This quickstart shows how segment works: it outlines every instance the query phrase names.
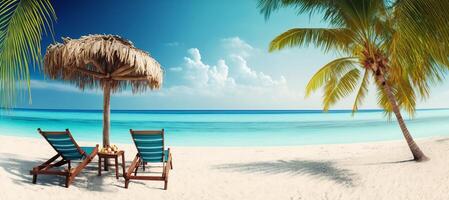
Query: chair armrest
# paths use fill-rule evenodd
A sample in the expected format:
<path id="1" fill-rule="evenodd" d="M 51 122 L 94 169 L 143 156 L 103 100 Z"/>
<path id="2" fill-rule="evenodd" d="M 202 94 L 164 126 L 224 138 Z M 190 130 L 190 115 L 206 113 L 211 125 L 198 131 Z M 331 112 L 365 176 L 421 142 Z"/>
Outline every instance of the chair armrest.
<path id="1" fill-rule="evenodd" d="M 125 178 L 130 177 L 134 170 L 139 164 L 140 162 L 140 158 L 138 153 L 137 153 L 133 161 L 128 169 L 127 173 L 123 176 L 125 176 Z"/>
<path id="2" fill-rule="evenodd" d="M 169 147 L 167 150 L 168 155 L 168 159 L 166 160 L 166 164 L 164 170 L 163 169 L 164 173 L 164 176 L 168 176 L 169 170 L 173 167 L 171 166 L 172 162 L 172 155 Z"/>
<path id="3" fill-rule="evenodd" d="M 94 149 L 90 155 L 87 155 L 91 158 L 89 159 L 93 159 L 98 153 L 99 149 L 99 144 L 95 144 L 97 145 L 94 147 Z"/>

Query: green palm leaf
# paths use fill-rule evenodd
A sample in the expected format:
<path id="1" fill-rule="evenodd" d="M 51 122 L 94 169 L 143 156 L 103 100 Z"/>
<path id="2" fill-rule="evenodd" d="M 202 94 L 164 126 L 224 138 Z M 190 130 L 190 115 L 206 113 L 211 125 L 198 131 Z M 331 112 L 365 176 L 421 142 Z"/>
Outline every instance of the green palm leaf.
<path id="1" fill-rule="evenodd" d="M 327 82 L 333 78 L 341 76 L 355 67 L 356 62 L 355 58 L 351 57 L 345 57 L 343 58 L 335 59 L 324 66 L 316 73 L 314 74 L 308 83 L 306 87 L 306 97 L 310 96 L 311 93 L 315 91 L 321 87 Z"/>
<path id="2" fill-rule="evenodd" d="M 336 103 L 343 98 L 347 96 L 354 91 L 357 82 L 360 77 L 360 73 L 359 69 L 355 68 L 353 68 L 353 69 L 346 73 L 340 78 L 333 76 L 327 83 L 325 87 L 324 93 L 323 104 L 323 109 L 324 111 L 328 111 L 330 107 Z"/>
<path id="3" fill-rule="evenodd" d="M 353 33 L 349 29 L 341 28 L 333 28 L 335 29 L 327 28 L 295 28 L 287 31 L 276 37 L 270 44 L 269 52 L 270 51 L 280 50 L 287 47 L 298 47 L 307 46 L 311 44 L 315 46 L 320 47 L 327 51 L 332 50 L 330 49 L 348 51 L 348 48 L 352 42 L 353 38 Z"/>
<path id="4" fill-rule="evenodd" d="M 383 88 L 378 84 L 376 84 L 377 88 L 376 87 L 377 97 L 377 101 L 379 106 L 384 109 L 385 113 L 386 117 L 387 115 L 390 120 L 392 115 L 393 110 L 392 106 Z M 396 92 L 395 88 L 391 87 L 393 94 L 396 94 Z"/>
<path id="5" fill-rule="evenodd" d="M 412 78 L 412 82 L 418 90 L 417 91 L 425 98 L 429 96 L 430 86 L 436 83 L 441 82 L 449 64 L 449 27 L 449 12 L 446 11 L 449 6 L 449 1 L 433 0 L 420 1 L 418 0 L 402 0 L 396 2 L 393 14 L 393 19 L 396 23 L 395 26 L 399 36 L 396 40 L 395 49 L 390 52 L 398 56 L 393 56 L 395 62 L 399 63 L 408 71 Z"/>
<path id="6" fill-rule="evenodd" d="M 397 97 L 399 107 L 400 107 L 410 114 L 409 115 L 413 117 L 415 112 L 416 102 L 416 97 L 413 86 L 407 78 L 405 78 L 400 80 L 400 82 L 395 84 L 397 88 L 398 88 L 395 96 Z"/>
<path id="7" fill-rule="evenodd" d="M 27 86 L 29 95 L 31 101 L 30 90 L 30 65 L 34 67 L 40 68 L 42 62 L 41 45 L 42 34 L 48 31 L 52 32 L 52 23 L 56 18 L 55 13 L 51 5 L 49 0 L 2 0 L 0 3 L 0 93 L 1 107 L 11 107 L 14 103 L 16 97 L 17 89 Z"/>
<path id="8" fill-rule="evenodd" d="M 264 14 L 266 19 L 270 18 L 271 13 L 281 8 L 290 7 L 297 9 L 298 14 L 300 14 L 306 12 L 310 12 L 312 13 L 320 11 L 327 8 L 327 6 L 331 2 L 327 0 L 260 0 L 258 4 L 258 7 L 263 14 Z"/>
<path id="9" fill-rule="evenodd" d="M 359 107 L 359 105 L 361 105 L 368 91 L 369 81 L 369 71 L 367 70 L 365 70 L 359 89 L 355 98 L 355 99 L 353 107 L 353 114 L 352 112 L 353 116 L 358 109 Z"/>

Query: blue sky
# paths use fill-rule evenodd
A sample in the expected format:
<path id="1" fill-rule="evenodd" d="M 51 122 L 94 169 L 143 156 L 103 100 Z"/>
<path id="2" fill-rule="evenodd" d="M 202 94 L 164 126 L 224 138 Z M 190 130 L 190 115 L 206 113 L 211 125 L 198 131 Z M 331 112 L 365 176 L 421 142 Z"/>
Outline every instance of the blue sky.
<path id="1" fill-rule="evenodd" d="M 136 47 L 146 50 L 162 64 L 165 71 L 164 85 L 160 90 L 132 96 L 128 91 L 113 95 L 111 105 L 112 109 L 321 109 L 320 92 L 304 100 L 304 89 L 308 80 L 319 67 L 336 57 L 332 54 L 326 54 L 315 48 L 290 49 L 274 53 L 267 53 L 268 44 L 277 34 L 294 27 L 322 27 L 327 25 L 320 21 L 319 17 L 297 16 L 293 10 L 285 9 L 275 13 L 267 22 L 258 10 L 256 0 L 229 0 L 225 1 L 207 0 L 193 0 L 189 1 L 175 0 L 154 1 L 140 0 L 133 1 L 101 0 L 92 1 L 82 0 L 70 0 L 53 1 L 58 20 L 55 24 L 55 37 L 58 42 L 61 37 L 78 38 L 83 35 L 92 34 L 116 34 L 133 41 Z M 81 91 L 70 85 L 62 82 L 46 80 L 41 72 L 35 71 L 32 75 L 32 105 L 24 100 L 17 106 L 21 107 L 44 108 L 90 109 L 102 109 L 102 91 Z M 420 103 L 418 107 L 446 107 L 443 99 L 449 99 L 449 92 L 445 89 L 447 84 L 435 88 L 437 95 L 425 103 Z M 362 108 L 377 108 L 374 93 L 372 93 Z M 352 98 L 347 98 L 334 108 L 339 109 L 351 108 Z M 44 48 L 52 42 L 51 37 L 45 37 L 43 43 Z"/>

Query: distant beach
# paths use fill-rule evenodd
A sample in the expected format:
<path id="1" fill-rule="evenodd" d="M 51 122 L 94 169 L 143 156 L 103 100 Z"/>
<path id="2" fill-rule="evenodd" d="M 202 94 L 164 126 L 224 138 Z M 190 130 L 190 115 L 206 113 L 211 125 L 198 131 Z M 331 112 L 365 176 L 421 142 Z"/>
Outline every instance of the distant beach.
<path id="1" fill-rule="evenodd" d="M 121 110 L 112 112 L 111 123 L 111 143 L 131 143 L 129 129 L 158 129 L 165 128 L 168 145 L 175 146 L 289 146 L 323 144 L 358 143 L 364 142 L 396 140 L 402 139 L 402 135 L 394 117 L 389 123 L 382 110 L 362 110 L 352 116 L 350 110 L 338 110 L 325 113 L 315 110 L 158 110 L 142 111 Z M 0 135 L 8 135 L 40 138 L 36 131 L 38 127 L 48 130 L 62 130 L 69 128 L 78 140 L 90 142 L 101 142 L 102 132 L 102 111 L 90 110 L 56 110 L 17 109 L 10 111 L 0 111 Z M 449 109 L 425 109 L 418 110 L 414 119 L 405 116 L 412 135 L 417 138 L 449 136 Z"/>

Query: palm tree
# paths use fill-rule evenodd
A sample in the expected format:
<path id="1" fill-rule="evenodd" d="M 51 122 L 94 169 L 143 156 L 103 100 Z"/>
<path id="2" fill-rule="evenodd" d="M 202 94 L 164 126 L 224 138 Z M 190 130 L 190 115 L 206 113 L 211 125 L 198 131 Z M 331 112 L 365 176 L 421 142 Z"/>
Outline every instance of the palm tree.
<path id="1" fill-rule="evenodd" d="M 5 107 L 9 108 L 14 105 L 18 89 L 26 85 L 28 89 L 28 93 L 30 97 L 30 74 L 29 70 L 30 66 L 40 68 L 42 62 L 41 45 L 42 34 L 49 32 L 52 34 L 52 23 L 56 18 L 53 8 L 49 0 L 1 0 L 0 3 L 0 107 Z"/>
<path id="2" fill-rule="evenodd" d="M 311 15 L 322 14 L 323 21 L 328 22 L 331 27 L 321 28 L 293 28 L 277 36 L 270 44 L 269 51 L 274 51 L 289 47 L 301 47 L 311 45 L 320 47 L 326 52 L 333 51 L 345 56 L 334 60 L 322 67 L 311 79 L 306 87 L 306 96 L 323 87 L 323 105 L 325 112 L 339 100 L 356 91 L 353 113 L 357 110 L 367 94 L 369 85 L 372 78 L 377 88 L 378 103 L 389 115 L 394 114 L 402 131 L 404 137 L 416 161 L 423 161 L 428 159 L 418 146 L 409 132 L 400 111 L 402 108 L 413 115 L 418 94 L 425 99 L 429 94 L 430 84 L 441 81 L 448 56 L 441 42 L 448 41 L 447 27 L 440 12 L 445 12 L 443 8 L 449 8 L 448 1 L 431 0 L 427 1 L 413 0 L 392 1 L 378 0 L 259 0 L 259 8 L 267 19 L 272 12 L 285 7 L 290 7 L 296 10 L 298 14 L 307 13 Z M 428 28 L 441 31 L 434 34 L 430 32 Z"/>

